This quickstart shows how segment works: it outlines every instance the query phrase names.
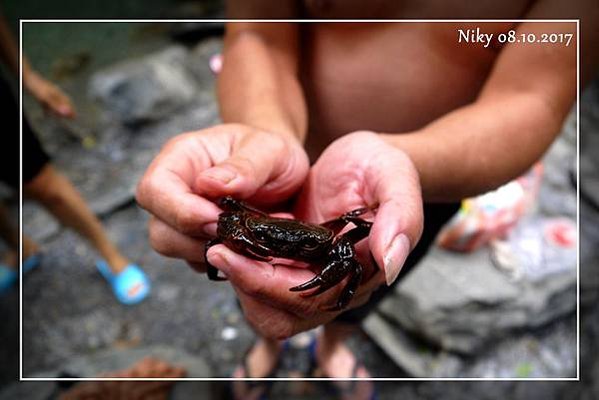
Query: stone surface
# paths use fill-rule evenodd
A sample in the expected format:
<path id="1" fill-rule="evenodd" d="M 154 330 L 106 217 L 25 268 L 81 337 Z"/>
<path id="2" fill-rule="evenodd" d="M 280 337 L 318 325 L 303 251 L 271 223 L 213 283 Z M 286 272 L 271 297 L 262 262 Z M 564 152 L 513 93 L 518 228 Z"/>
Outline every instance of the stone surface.
<path id="1" fill-rule="evenodd" d="M 595 80 L 594 84 L 589 87 L 582 93 L 581 106 L 580 137 L 580 165 L 581 195 L 586 196 L 590 202 L 599 208 L 599 157 L 596 156 L 599 154 L 599 80 Z"/>
<path id="2" fill-rule="evenodd" d="M 61 168 L 92 201 L 105 193 L 105 204 L 93 203 L 95 210 L 101 210 L 110 233 L 132 259 L 143 264 L 155 284 L 153 296 L 148 302 L 132 308 L 121 307 L 113 298 L 106 284 L 93 269 L 94 255 L 86 244 L 71 233 L 57 230 L 43 241 L 47 256 L 41 269 L 25 278 L 24 309 L 25 373 L 30 374 L 66 365 L 71 358 L 102 351 L 113 346 L 167 343 L 203 359 L 212 367 L 214 376 L 228 376 L 254 337 L 245 325 L 233 300 L 233 293 L 224 285 L 216 285 L 191 272 L 183 263 L 162 258 L 152 252 L 147 242 L 147 216 L 131 203 L 131 186 L 122 191 L 130 201 L 119 200 L 120 183 L 110 187 L 111 178 L 100 178 L 109 170 L 105 165 L 135 156 L 136 144 L 149 154 L 156 151 L 168 137 L 182 129 L 196 129 L 199 121 L 216 121 L 216 109 L 212 98 L 213 78 L 207 69 L 199 68 L 204 83 L 197 86 L 202 104 L 194 112 L 194 106 L 185 106 L 163 119 L 136 128 L 135 132 L 116 121 L 103 121 L 96 130 L 97 146 L 87 150 L 72 136 L 52 136 L 52 132 L 42 134 Z M 582 382 L 542 382 L 534 383 L 512 382 L 378 382 L 379 398 L 384 399 L 502 399 L 599 399 L 599 387 L 594 379 L 599 373 L 598 359 L 599 311 L 595 289 L 590 285 L 586 291 L 590 300 L 582 311 Z M 358 337 L 352 345 L 374 376 L 396 377 L 405 375 L 368 337 Z M 582 283 L 583 293 L 586 283 L 597 277 L 599 235 L 590 236 L 596 229 L 583 230 L 582 251 L 589 255 L 581 270 L 589 273 Z M 473 358 L 464 359 L 446 352 L 446 359 L 452 362 L 468 362 L 481 373 L 489 370 L 502 371 L 501 366 L 493 365 L 492 360 L 503 361 L 502 354 L 478 354 Z M 497 343 L 501 352 L 527 350 L 525 345 L 539 339 L 534 331 L 533 337 L 517 335 Z M 16 386 L 16 394 L 6 398 L 41 398 L 22 395 L 40 393 L 52 384 L 27 382 Z M 291 393 L 290 386 L 277 382 L 276 391 L 288 399 L 328 397 L 325 391 L 314 390 L 310 396 Z M 564 339 L 564 327 L 571 317 L 545 328 L 557 333 L 546 337 L 559 343 Z M 14 306 L 1 309 L 8 322 L 17 319 L 18 298 L 13 291 L 10 302 Z M 307 354 L 299 350 L 286 360 L 286 364 L 304 366 Z M 226 342 L 221 339 L 222 328 L 234 326 L 240 332 L 236 339 Z M 593 228 L 593 212 L 591 208 L 583 219 L 582 228 Z M 122 162 L 118 168 L 134 174 L 137 164 Z M 97 163 L 87 166 L 77 160 L 96 157 Z M 87 330 L 99 325 L 106 327 L 106 334 Z M 184 387 L 197 397 L 191 382 L 176 386 Z M 85 86 L 78 86 L 72 94 L 85 93 Z M 196 115 L 195 120 L 186 120 L 185 115 Z M 188 63 L 191 77 L 198 79 Z M 455 369 L 469 375 L 463 366 Z M 116 211 L 117 204 L 124 204 L 124 209 Z M 413 349 L 422 351 L 422 342 Z M 8 373 L 3 369 L 4 382 Z M 2 326 L 4 333 L 8 323 Z"/>
<path id="3" fill-rule="evenodd" d="M 129 367 L 136 362 L 146 357 L 155 357 L 176 366 L 184 368 L 186 372 L 186 377 L 209 378 L 211 374 L 211 370 L 204 360 L 191 355 L 179 349 L 160 345 L 159 346 L 141 347 L 130 349 L 109 349 L 76 357 L 72 359 L 59 370 L 41 371 L 31 377 L 49 379 L 66 376 L 80 378 L 91 378 L 99 376 L 103 373 L 111 371 L 121 370 Z M 12 384 L 0 391 L 0 400 L 24 399 L 31 400 L 41 400 L 52 398 L 57 386 L 54 382 L 25 382 L 27 383 Z M 169 399 L 174 400 L 189 399 L 191 394 L 200 395 L 207 399 L 218 398 L 212 396 L 209 382 L 200 381 L 188 383 L 176 383 L 171 390 Z"/>
<path id="4" fill-rule="evenodd" d="M 101 103 L 92 115 L 99 114 L 93 131 L 94 145 L 86 147 L 79 141 L 68 137 L 65 133 L 69 128 L 52 120 L 44 126 L 45 133 L 40 136 L 47 150 L 53 157 L 53 161 L 81 193 L 94 213 L 102 216 L 133 201 L 136 186 L 148 165 L 168 139 L 180 133 L 209 126 L 218 122 L 218 112 L 214 97 L 214 77 L 207 64 L 211 54 L 218 52 L 222 41 L 218 39 L 210 39 L 188 52 L 185 48 L 177 46 L 152 54 L 134 62 L 115 65 L 94 76 L 96 81 L 114 83 L 120 79 L 131 80 L 131 85 L 143 85 L 142 79 L 150 81 L 154 78 L 152 74 L 139 76 L 129 71 L 176 69 L 175 77 L 186 77 L 185 90 L 192 91 L 193 102 L 188 99 L 176 100 L 178 106 L 156 120 L 148 119 L 144 125 L 129 126 L 126 121 L 108 117 L 115 112 L 107 99 L 107 104 Z M 24 232 L 39 241 L 58 232 L 59 227 L 47 213 L 34 203 L 26 202 L 23 210 Z M 173 91 L 162 95 L 163 88 L 158 84 L 149 85 L 157 94 L 146 96 L 157 100 L 164 96 L 178 96 Z M 150 107 L 163 107 L 157 103 L 150 106 L 148 100 L 139 99 L 141 103 L 131 107 L 151 112 Z M 91 83 L 91 92 L 98 91 L 94 87 L 97 83 Z M 33 109 L 34 118 L 37 109 Z M 88 121 L 94 120 L 90 115 Z M 113 107 L 121 107 L 120 103 Z"/>
<path id="5" fill-rule="evenodd" d="M 515 376 L 526 373 L 558 377 L 575 376 L 576 337 L 572 335 L 574 323 L 557 322 L 563 324 L 561 330 L 554 323 L 573 313 L 577 305 L 576 283 L 577 279 L 575 264 L 563 266 L 560 272 L 546 275 L 541 279 L 511 278 L 492 264 L 488 247 L 469 254 L 456 254 L 435 248 L 397 288 L 394 294 L 381 303 L 377 314 L 371 316 L 365 323 L 365 329 L 382 348 L 402 367 L 415 376 Z M 565 216 L 576 219 L 577 213 L 576 191 L 571 179 L 575 177 L 577 141 L 575 108 L 563 126 L 562 132 L 543 159 L 544 175 L 534 216 Z M 541 339 L 523 333 L 536 332 L 553 323 L 555 329 Z M 588 287 L 597 287 L 597 280 L 589 270 L 589 281 L 584 284 Z M 518 356 L 531 360 L 528 364 L 523 364 L 518 368 Z M 528 351 L 530 343 L 534 343 L 539 349 Z M 593 252 L 593 246 L 586 246 L 588 252 Z M 586 230 L 595 228 L 590 223 Z M 592 109 L 585 104 L 584 110 Z"/>
<path id="6" fill-rule="evenodd" d="M 573 311 L 576 306 L 576 276 L 574 265 L 568 273 L 551 275 L 538 282 L 514 281 L 493 266 L 486 248 L 467 256 L 434 249 L 421 265 L 408 276 L 394 295 L 385 300 L 379 308 L 380 313 L 395 323 L 397 327 L 421 336 L 425 340 L 444 350 L 472 355 L 490 343 L 508 335 L 516 330 L 528 330 L 536 328 Z"/>
<path id="7" fill-rule="evenodd" d="M 566 120 L 563 127 L 562 132 L 552 145 L 546 154 L 543 158 L 543 164 L 544 168 L 543 179 L 539 194 L 538 201 L 539 212 L 545 215 L 576 217 L 577 205 L 576 192 L 573 186 L 571 176 L 576 176 L 577 144 L 576 117 L 576 111 L 574 108 Z"/>
<path id="8" fill-rule="evenodd" d="M 115 118 L 127 125 L 138 125 L 152 121 L 159 120 L 180 108 L 190 103 L 193 99 L 195 82 L 189 75 L 185 67 L 185 63 L 187 55 L 185 48 L 176 46 L 168 48 L 158 53 L 144 57 L 140 60 L 128 61 L 98 72 L 92 77 L 90 84 L 90 95 L 101 103 L 103 107 Z"/>
<path id="9" fill-rule="evenodd" d="M 35 374 L 31 377 L 48 378 L 57 377 L 63 374 L 82 378 L 91 377 L 96 377 L 106 372 L 126 369 L 136 362 L 146 357 L 154 357 L 167 362 L 171 365 L 184 368 L 186 372 L 186 377 L 211 378 L 211 370 L 204 360 L 188 353 L 180 349 L 169 347 L 165 345 L 156 346 L 129 348 L 118 348 L 102 350 L 89 354 L 78 356 L 71 359 L 58 371 L 42 371 Z"/>
<path id="10" fill-rule="evenodd" d="M 576 366 L 576 347 L 571 344 L 576 342 L 575 318 L 571 317 L 557 323 L 542 332 L 513 334 L 494 344 L 481 349 L 476 354 L 466 357 L 428 345 L 407 334 L 395 324 L 386 319 L 383 315 L 378 314 L 368 318 L 365 324 L 365 329 L 370 335 L 375 337 L 378 343 L 394 361 L 406 369 L 409 375 L 417 377 L 446 378 L 456 377 L 471 378 L 571 378 L 575 376 Z"/>

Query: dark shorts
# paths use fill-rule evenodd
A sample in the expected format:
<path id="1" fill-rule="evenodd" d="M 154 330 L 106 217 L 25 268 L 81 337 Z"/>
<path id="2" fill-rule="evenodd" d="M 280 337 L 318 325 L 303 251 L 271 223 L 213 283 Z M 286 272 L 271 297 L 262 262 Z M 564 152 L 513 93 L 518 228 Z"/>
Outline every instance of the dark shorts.
<path id="1" fill-rule="evenodd" d="M 0 154 L 3 160 L 3 166 L 0 170 L 0 181 L 4 182 L 15 189 L 19 188 L 19 117 L 20 115 L 17 103 L 13 94 L 8 84 L 4 79 L 0 77 L 0 105 L 4 118 L 1 139 Z M 23 114 L 23 183 L 25 184 L 29 182 L 39 174 L 42 169 L 50 160 L 49 156 L 43 149 L 35 135 L 25 116 Z"/>
<path id="2" fill-rule="evenodd" d="M 334 321 L 352 324 L 358 324 L 372 311 L 385 296 L 395 289 L 395 287 L 414 267 L 427 253 L 444 224 L 456 213 L 460 206 L 459 203 L 424 204 L 424 228 L 422 236 L 418 244 L 408 257 L 395 282 L 390 286 L 383 286 L 373 293 L 369 301 L 362 306 L 346 311 L 338 316 Z"/>

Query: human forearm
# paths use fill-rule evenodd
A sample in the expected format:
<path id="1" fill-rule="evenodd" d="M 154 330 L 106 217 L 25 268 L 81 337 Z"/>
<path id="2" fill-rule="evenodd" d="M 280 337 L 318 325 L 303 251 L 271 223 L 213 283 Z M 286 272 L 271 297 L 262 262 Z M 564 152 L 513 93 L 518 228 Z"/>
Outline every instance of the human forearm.
<path id="1" fill-rule="evenodd" d="M 408 153 L 419 171 L 424 199 L 431 201 L 442 201 L 455 200 L 487 191 L 507 182 L 521 174 L 542 156 L 558 133 L 567 114 L 571 108 L 576 96 L 576 25 L 572 23 L 531 23 L 522 23 L 516 27 L 516 35 L 534 32 L 538 35 L 549 31 L 574 35 L 571 46 L 556 46 L 543 44 L 528 46 L 516 42 L 505 45 L 496 59 L 492 70 L 477 99 L 473 104 L 459 108 L 434 121 L 418 131 L 404 135 L 384 136 L 395 145 Z M 539 11 L 534 7 L 529 17 L 537 17 Z M 542 6 L 546 2 L 540 2 L 537 6 Z"/>
<path id="2" fill-rule="evenodd" d="M 229 27 L 225 43 L 224 60 L 223 68 L 218 80 L 218 91 L 220 110 L 223 121 L 241 123 L 282 135 L 293 136 L 302 142 L 306 134 L 307 124 L 307 112 L 301 87 L 297 77 L 297 61 L 295 57 L 295 27 L 274 27 L 284 31 L 274 40 L 280 40 L 283 35 L 284 44 L 273 42 L 268 36 L 269 31 L 265 34 L 236 26 Z"/>
<path id="3" fill-rule="evenodd" d="M 557 134 L 568 109 L 557 110 L 544 101 L 539 95 L 524 92 L 519 94 L 507 94 L 488 97 L 446 115 L 418 131 L 405 134 L 386 134 L 382 136 L 395 146 L 405 151 L 412 159 L 420 175 L 424 199 L 430 201 L 451 201 L 478 194 L 497 187 L 521 174 L 542 156 Z"/>

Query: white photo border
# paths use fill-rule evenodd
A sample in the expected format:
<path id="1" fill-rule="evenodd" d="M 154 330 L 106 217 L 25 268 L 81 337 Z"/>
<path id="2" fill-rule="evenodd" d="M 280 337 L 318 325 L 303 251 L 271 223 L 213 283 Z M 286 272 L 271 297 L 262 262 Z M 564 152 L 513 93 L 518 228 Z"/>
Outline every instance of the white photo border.
<path id="1" fill-rule="evenodd" d="M 576 262 L 577 280 L 576 289 L 577 297 L 576 320 L 577 342 L 576 369 L 576 377 L 521 378 L 517 377 L 504 378 L 500 377 L 488 378 L 464 377 L 447 378 L 443 377 L 437 378 L 414 377 L 404 378 L 356 378 L 358 377 L 343 379 L 349 381 L 503 381 L 580 381 L 580 226 L 580 19 L 312 19 L 308 20 L 298 19 L 19 19 L 19 59 L 22 59 L 23 49 L 22 36 L 24 23 L 163 23 L 186 22 L 222 23 L 235 22 L 282 22 L 305 23 L 450 23 L 476 22 L 489 23 L 495 22 L 576 23 L 576 61 L 577 65 L 576 88 L 576 125 L 577 143 L 576 166 L 577 186 L 576 190 L 577 206 L 576 216 L 578 237 Z M 196 378 L 62 378 L 24 377 L 22 360 L 23 350 L 23 343 L 22 336 L 23 332 L 22 317 L 23 312 L 22 295 L 23 291 L 22 248 L 22 242 L 19 249 L 19 263 L 20 267 L 19 287 L 19 381 L 26 381 L 336 381 L 340 379 L 330 378 L 236 378 L 230 377 Z M 19 238 L 23 235 L 22 212 L 23 197 L 22 184 L 22 165 L 23 155 L 22 140 L 23 118 L 19 117 L 19 124 L 20 133 L 19 144 L 20 163 L 19 168 L 19 233 Z M 19 63 L 19 105 L 20 117 L 23 113 L 23 96 L 22 63 Z"/>

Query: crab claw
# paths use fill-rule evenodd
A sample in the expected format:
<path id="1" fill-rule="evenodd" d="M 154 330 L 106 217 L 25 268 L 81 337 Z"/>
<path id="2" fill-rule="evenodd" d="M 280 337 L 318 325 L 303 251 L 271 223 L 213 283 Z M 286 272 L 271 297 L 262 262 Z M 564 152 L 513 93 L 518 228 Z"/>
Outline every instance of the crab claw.
<path id="1" fill-rule="evenodd" d="M 358 262 L 344 261 L 329 264 L 322 272 L 303 284 L 290 288 L 290 290 L 295 292 L 308 290 L 314 288 L 318 289 L 308 293 L 301 293 L 300 295 L 305 298 L 314 297 L 328 290 L 342 281 L 349 275 L 350 279 L 341 292 L 336 304 L 328 306 L 322 306 L 318 308 L 323 311 L 338 311 L 344 309 L 349 303 L 353 297 L 357 288 L 361 281 L 362 275 L 362 267 Z"/>

